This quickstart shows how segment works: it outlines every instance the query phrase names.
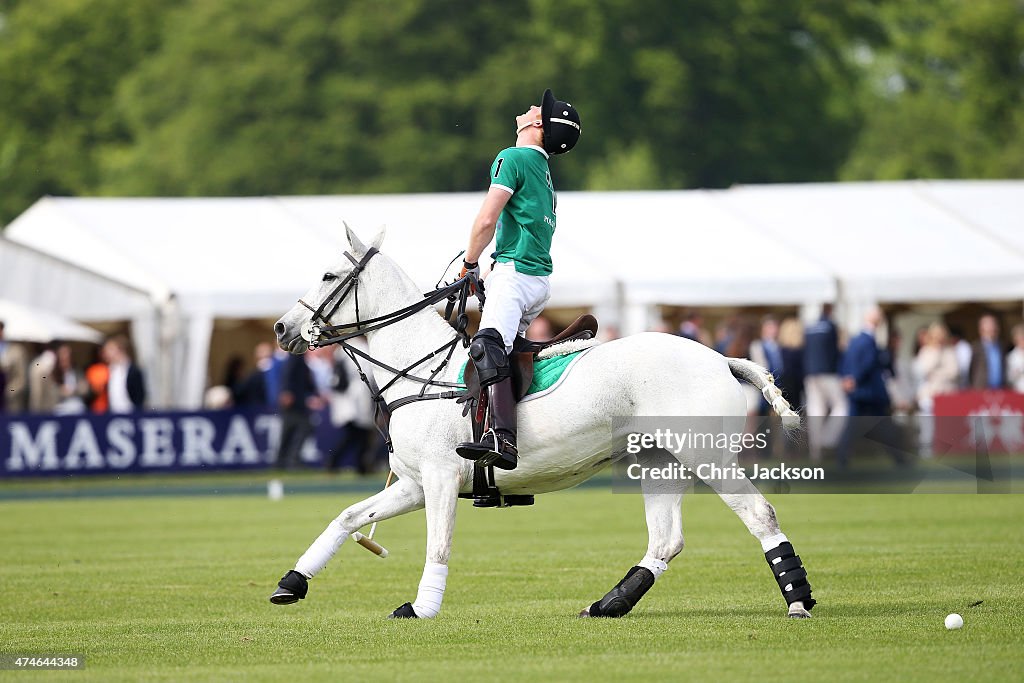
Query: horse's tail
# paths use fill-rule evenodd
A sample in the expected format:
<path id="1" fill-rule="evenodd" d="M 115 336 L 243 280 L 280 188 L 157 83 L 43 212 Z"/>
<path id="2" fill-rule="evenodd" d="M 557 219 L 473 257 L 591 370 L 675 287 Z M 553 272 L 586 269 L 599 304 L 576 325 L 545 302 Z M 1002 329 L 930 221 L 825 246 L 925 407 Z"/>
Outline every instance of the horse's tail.
<path id="1" fill-rule="evenodd" d="M 784 429 L 788 433 L 795 433 L 801 429 L 801 417 L 791 406 L 774 382 L 774 378 L 768 370 L 753 361 L 737 358 L 727 358 L 729 368 L 734 377 L 747 382 L 756 387 L 781 418 Z"/>

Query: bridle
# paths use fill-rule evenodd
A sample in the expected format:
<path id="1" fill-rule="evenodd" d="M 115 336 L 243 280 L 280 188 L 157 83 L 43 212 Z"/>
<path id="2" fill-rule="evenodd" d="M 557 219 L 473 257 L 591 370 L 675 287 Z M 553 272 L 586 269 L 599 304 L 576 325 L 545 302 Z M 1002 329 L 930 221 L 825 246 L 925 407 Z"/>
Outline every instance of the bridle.
<path id="1" fill-rule="evenodd" d="M 390 451 L 392 447 L 387 425 L 391 414 L 398 408 L 417 401 L 461 398 L 467 395 L 465 385 L 437 380 L 437 375 L 447 366 L 459 341 L 465 347 L 469 345 L 470 338 L 466 331 L 468 320 L 465 310 L 470 295 L 475 291 L 482 307 L 484 299 L 482 283 L 471 273 L 445 286 L 424 294 L 423 300 L 384 315 L 364 320 L 360 319 L 358 290 L 359 276 L 378 249 L 371 247 L 359 261 L 347 251 L 343 254 L 354 265 L 353 269 L 316 308 L 300 298 L 297 302 L 313 313 L 308 329 L 303 331 L 311 350 L 338 343 L 355 365 L 361 380 L 368 388 L 379 415 L 383 416 L 383 425 L 378 419 L 378 427 Z M 449 300 L 443 317 L 455 329 L 457 336 L 403 369 L 393 367 L 373 357 L 348 342 L 352 339 L 396 323 L 445 299 Z M 382 395 L 396 382 L 403 378 L 423 385 L 419 392 L 388 403 Z M 354 294 L 356 321 L 336 326 L 330 319 L 350 293 Z M 365 373 L 358 357 L 390 372 L 395 376 L 382 387 L 378 387 L 372 375 Z M 426 377 L 414 375 L 412 371 L 442 353 L 444 357 L 438 366 Z M 428 387 L 442 387 L 456 390 L 427 393 Z"/>
<path id="2" fill-rule="evenodd" d="M 370 247 L 362 258 L 357 261 L 348 251 L 344 252 L 344 256 L 350 260 L 354 265 L 353 269 L 322 302 L 319 307 L 315 308 L 300 298 L 297 302 L 313 312 L 310 344 L 312 348 L 317 348 L 319 343 L 316 339 L 322 335 L 322 329 L 315 323 L 318 319 L 333 329 L 339 329 L 352 326 L 353 325 L 335 326 L 330 322 L 330 317 L 335 313 L 350 291 L 355 290 L 356 317 L 358 329 L 359 320 L 358 277 L 369 261 L 379 251 L 374 247 Z M 324 310 L 334 298 L 338 299 L 329 312 L 325 315 Z"/>

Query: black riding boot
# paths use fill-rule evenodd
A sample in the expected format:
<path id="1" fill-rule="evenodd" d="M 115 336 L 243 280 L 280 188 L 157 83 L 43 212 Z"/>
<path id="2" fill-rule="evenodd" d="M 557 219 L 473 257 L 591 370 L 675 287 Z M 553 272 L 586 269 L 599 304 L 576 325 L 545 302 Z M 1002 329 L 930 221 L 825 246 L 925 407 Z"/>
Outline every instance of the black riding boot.
<path id="1" fill-rule="evenodd" d="M 491 421 L 491 429 L 484 433 L 480 441 L 463 443 L 456 448 L 458 455 L 474 461 L 480 466 L 492 465 L 497 468 L 505 470 L 512 470 L 516 468 L 518 460 L 518 453 L 516 443 L 516 400 L 514 395 L 512 379 L 507 378 L 487 387 L 488 393 L 488 405 Z"/>

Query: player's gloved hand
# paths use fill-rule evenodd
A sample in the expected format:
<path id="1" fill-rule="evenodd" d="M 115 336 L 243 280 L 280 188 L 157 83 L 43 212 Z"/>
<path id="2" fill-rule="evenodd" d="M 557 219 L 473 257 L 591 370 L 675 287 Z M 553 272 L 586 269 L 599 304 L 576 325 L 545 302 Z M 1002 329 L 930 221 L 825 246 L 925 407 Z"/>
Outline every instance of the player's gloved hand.
<path id="1" fill-rule="evenodd" d="M 459 277 L 460 279 L 464 277 L 468 274 L 473 274 L 478 281 L 480 277 L 480 270 L 478 262 L 469 262 L 464 260 L 462 269 L 461 269 Z M 476 293 L 476 289 L 475 285 L 471 285 L 470 291 L 471 295 Z"/>

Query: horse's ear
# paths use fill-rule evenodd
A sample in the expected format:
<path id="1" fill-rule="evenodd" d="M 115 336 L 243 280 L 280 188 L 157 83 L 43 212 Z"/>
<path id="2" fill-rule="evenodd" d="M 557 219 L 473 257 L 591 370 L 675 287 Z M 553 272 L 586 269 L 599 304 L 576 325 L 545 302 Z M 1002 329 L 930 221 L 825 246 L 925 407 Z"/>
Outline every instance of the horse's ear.
<path id="1" fill-rule="evenodd" d="M 377 234 L 372 241 L 372 246 L 379 250 L 382 243 L 384 239 L 386 231 L 386 225 L 381 225 Z"/>
<path id="2" fill-rule="evenodd" d="M 365 254 L 367 248 L 358 237 L 347 223 L 343 221 L 343 224 L 345 228 L 347 239 L 354 253 L 360 255 Z"/>

